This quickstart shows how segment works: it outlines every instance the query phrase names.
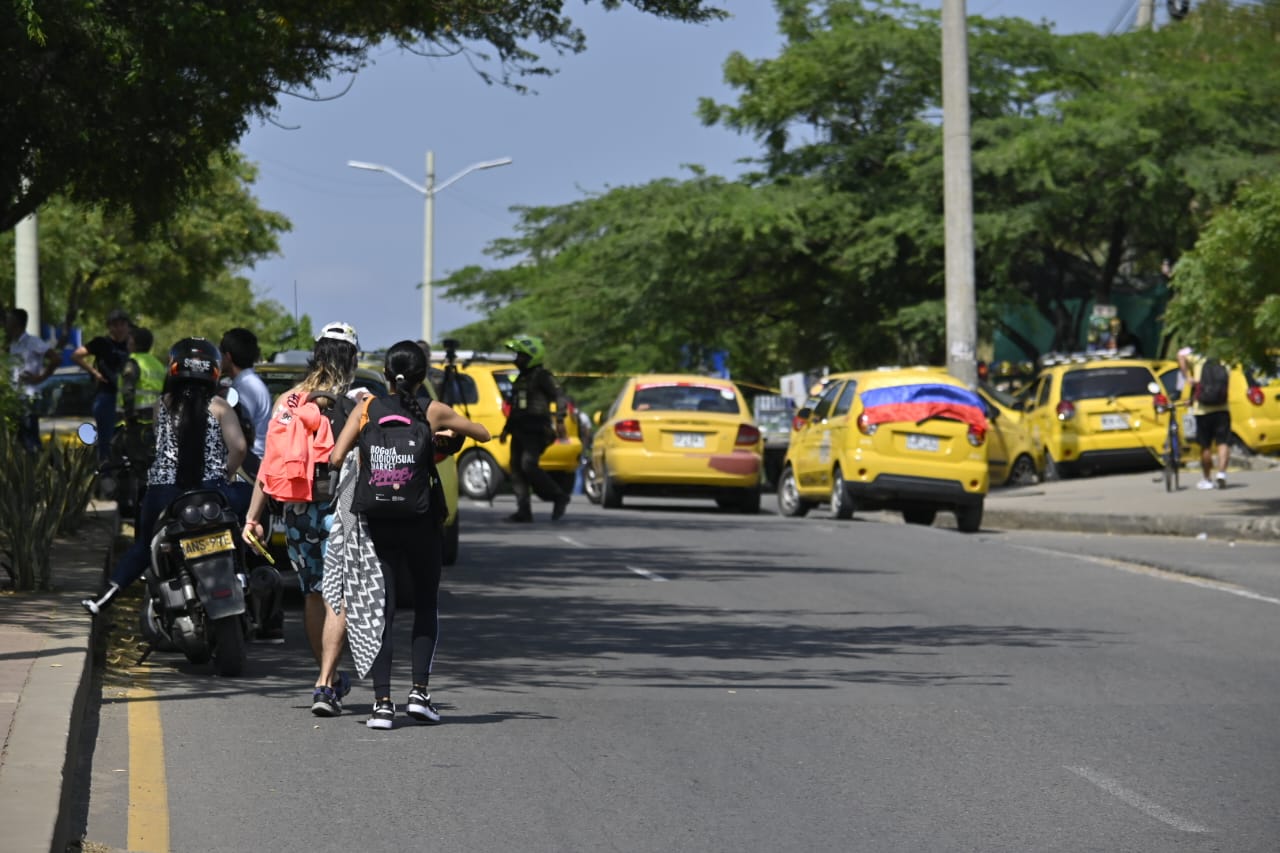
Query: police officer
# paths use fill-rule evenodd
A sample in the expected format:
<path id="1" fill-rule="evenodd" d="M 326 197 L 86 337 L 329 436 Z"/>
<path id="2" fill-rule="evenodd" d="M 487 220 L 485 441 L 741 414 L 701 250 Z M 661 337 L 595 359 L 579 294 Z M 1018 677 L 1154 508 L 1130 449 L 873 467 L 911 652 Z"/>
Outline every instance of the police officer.
<path id="1" fill-rule="evenodd" d="M 563 515 L 571 499 L 538 464 L 543 452 L 552 441 L 568 439 L 565 423 L 568 401 L 551 372 L 542 366 L 546 348 L 540 338 L 522 334 L 507 341 L 504 345 L 516 353 L 515 364 L 520 369 L 511 389 L 510 412 L 500 440 L 511 439 L 511 484 L 517 500 L 517 510 L 507 521 L 522 523 L 532 522 L 531 490 L 544 500 L 553 502 L 552 520 L 559 520 Z M 551 407 L 553 400 L 556 404 L 553 427 Z"/>
<path id="2" fill-rule="evenodd" d="M 166 374 L 165 366 L 150 352 L 153 345 L 153 335 L 149 329 L 142 327 L 132 327 L 128 334 L 127 343 L 130 354 L 129 359 L 121 371 L 120 388 L 118 406 L 125 413 L 126 421 L 139 417 L 151 421 L 154 406 L 163 390 Z"/>

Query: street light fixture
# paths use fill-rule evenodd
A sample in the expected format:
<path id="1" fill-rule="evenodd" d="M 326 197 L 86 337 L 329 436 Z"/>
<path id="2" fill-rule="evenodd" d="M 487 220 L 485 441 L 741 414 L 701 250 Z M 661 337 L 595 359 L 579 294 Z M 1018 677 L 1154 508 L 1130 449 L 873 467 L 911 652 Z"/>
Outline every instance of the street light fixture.
<path id="1" fill-rule="evenodd" d="M 471 172 L 511 164 L 513 159 L 506 157 L 473 163 L 438 185 L 435 183 L 434 152 L 426 151 L 426 184 L 419 184 L 386 165 L 351 160 L 346 163 L 349 167 L 385 173 L 412 188 L 424 197 L 423 301 L 422 306 L 422 337 L 429 343 L 433 343 L 433 293 L 432 289 L 434 226 L 434 201 L 435 195 Z"/>

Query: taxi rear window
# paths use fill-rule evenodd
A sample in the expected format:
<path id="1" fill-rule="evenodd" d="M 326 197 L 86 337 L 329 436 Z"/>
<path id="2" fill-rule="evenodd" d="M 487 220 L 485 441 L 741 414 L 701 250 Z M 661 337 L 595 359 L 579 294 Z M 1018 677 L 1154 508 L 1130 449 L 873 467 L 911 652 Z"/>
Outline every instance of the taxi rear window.
<path id="1" fill-rule="evenodd" d="M 1137 366 L 1127 367 L 1116 366 L 1082 369 L 1068 372 L 1062 377 L 1061 394 L 1062 399 L 1071 401 L 1076 400 L 1149 395 L 1148 385 L 1152 382 L 1152 376 L 1149 370 Z"/>
<path id="2" fill-rule="evenodd" d="M 737 397 L 733 390 L 724 386 L 681 383 L 637 385 L 633 396 L 632 407 L 635 411 L 699 411 L 732 414 L 740 414 L 741 410 Z"/>

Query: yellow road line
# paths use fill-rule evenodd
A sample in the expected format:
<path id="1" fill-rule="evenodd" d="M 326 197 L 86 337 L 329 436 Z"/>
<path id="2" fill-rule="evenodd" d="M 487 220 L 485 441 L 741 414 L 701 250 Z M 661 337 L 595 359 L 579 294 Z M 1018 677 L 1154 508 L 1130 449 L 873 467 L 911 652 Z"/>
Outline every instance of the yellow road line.
<path id="1" fill-rule="evenodd" d="M 128 719 L 130 788 L 128 819 L 128 849 L 136 853 L 168 853 L 170 837 L 169 815 L 164 758 L 163 735 L 156 693 L 149 688 L 149 677 L 145 669 L 135 669 L 134 674 L 137 684 L 130 692 Z"/>

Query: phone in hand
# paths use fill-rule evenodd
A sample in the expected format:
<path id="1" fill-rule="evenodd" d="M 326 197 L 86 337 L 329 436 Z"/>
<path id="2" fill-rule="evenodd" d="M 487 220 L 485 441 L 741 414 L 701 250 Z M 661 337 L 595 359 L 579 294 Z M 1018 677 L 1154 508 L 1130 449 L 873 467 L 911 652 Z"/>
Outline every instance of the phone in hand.
<path id="1" fill-rule="evenodd" d="M 254 550 L 266 559 L 270 565 L 275 566 L 275 560 L 263 544 L 252 531 L 246 528 L 244 532 L 245 537 Z"/>

